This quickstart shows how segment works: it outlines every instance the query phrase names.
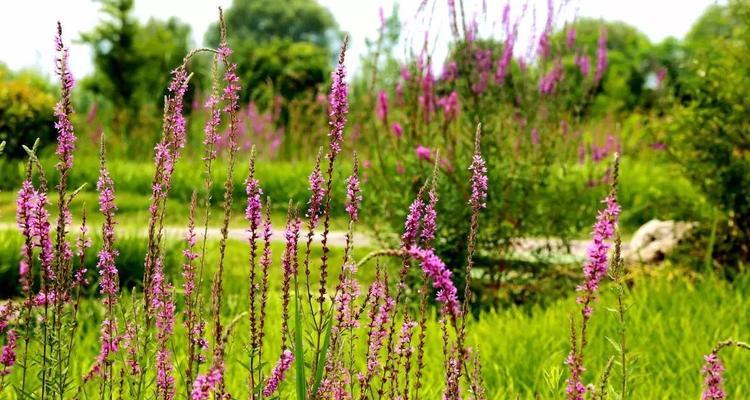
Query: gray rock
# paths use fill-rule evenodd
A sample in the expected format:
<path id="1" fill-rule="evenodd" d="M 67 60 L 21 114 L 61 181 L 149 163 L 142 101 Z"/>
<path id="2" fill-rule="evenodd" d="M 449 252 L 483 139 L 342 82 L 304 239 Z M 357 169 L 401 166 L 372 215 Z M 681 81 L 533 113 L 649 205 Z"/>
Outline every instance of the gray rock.
<path id="1" fill-rule="evenodd" d="M 623 253 L 623 258 L 626 263 L 651 263 L 660 261 L 666 255 L 670 253 L 675 247 L 695 225 L 695 223 L 676 221 L 665 221 L 654 219 L 641 226 L 634 234 L 627 248 Z"/>

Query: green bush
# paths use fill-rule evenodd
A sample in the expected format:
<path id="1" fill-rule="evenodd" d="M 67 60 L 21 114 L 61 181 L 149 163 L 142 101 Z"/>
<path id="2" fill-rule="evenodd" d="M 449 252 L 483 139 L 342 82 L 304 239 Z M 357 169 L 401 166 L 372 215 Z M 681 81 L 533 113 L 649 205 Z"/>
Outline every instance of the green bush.
<path id="1" fill-rule="evenodd" d="M 686 44 L 690 53 L 681 80 L 687 95 L 665 121 L 669 134 L 667 139 L 676 159 L 680 161 L 687 175 L 715 207 L 722 212 L 726 227 L 718 236 L 723 243 L 716 248 L 726 250 L 716 254 L 720 262 L 726 265 L 736 265 L 741 261 L 750 260 L 750 142 L 748 138 L 748 116 L 750 112 L 750 87 L 746 83 L 750 78 L 750 3 L 743 1 L 731 1 L 726 7 L 711 9 L 697 25 Z M 705 30 L 716 32 L 709 41 L 701 40 Z M 715 23 L 724 29 L 714 26 L 705 19 L 718 19 Z"/>
<path id="2" fill-rule="evenodd" d="M 13 159 L 19 159 L 27 156 L 21 145 L 31 146 L 36 138 L 40 139 L 42 147 L 55 141 L 53 109 L 56 102 L 49 86 L 44 79 L 31 72 L 11 74 L 4 66 L 0 65 L 0 141 L 6 141 L 5 157 Z"/>

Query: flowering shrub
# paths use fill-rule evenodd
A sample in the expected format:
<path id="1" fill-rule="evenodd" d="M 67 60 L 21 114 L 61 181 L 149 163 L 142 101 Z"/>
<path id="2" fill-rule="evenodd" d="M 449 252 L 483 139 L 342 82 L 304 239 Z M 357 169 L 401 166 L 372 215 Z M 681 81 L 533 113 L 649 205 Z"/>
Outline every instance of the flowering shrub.
<path id="1" fill-rule="evenodd" d="M 481 122 L 484 153 L 493 162 L 485 167 L 491 182 L 485 203 L 488 211 L 480 215 L 483 228 L 476 240 L 481 279 L 473 280 L 477 303 L 488 306 L 505 297 L 511 303 L 525 300 L 497 293 L 492 289 L 528 273 L 528 267 L 519 264 L 513 254 L 517 238 L 553 237 L 562 239 L 562 248 L 539 252 L 535 261 L 543 265 L 548 254 L 565 250 L 567 241 L 586 231 L 585 221 L 608 185 L 607 159 L 621 148 L 615 125 L 604 123 L 602 129 L 588 123 L 596 96 L 607 81 L 608 51 L 607 30 L 593 23 L 580 24 L 564 20 L 566 3 L 550 1 L 539 22 L 530 6 L 507 1 L 500 9 L 479 8 L 481 2 L 449 3 L 449 18 L 453 33 L 447 60 L 440 66 L 431 56 L 437 32 L 428 32 L 412 58 L 402 65 L 398 74 L 386 75 L 367 89 L 370 101 L 359 101 L 355 113 L 372 116 L 364 120 L 371 144 L 369 184 L 378 191 L 381 201 L 366 210 L 370 225 L 385 225 L 387 232 L 402 223 L 409 200 L 421 187 L 420 177 L 436 162 L 441 173 L 437 191 L 441 199 L 437 211 L 446 219 L 437 233 L 436 253 L 453 265 L 466 258 L 468 235 L 471 229 L 470 208 L 462 207 L 468 199 L 471 171 L 460 166 L 472 163 L 473 147 L 467 135 Z M 434 6 L 445 6 L 439 2 L 425 2 L 417 18 L 431 21 Z M 520 36 L 530 37 L 528 49 L 520 45 Z M 456 271 L 460 281 L 466 279 L 461 271 Z M 535 27 L 526 33 L 519 30 L 529 26 Z M 380 35 L 388 34 L 384 26 Z M 563 29 L 554 29 L 565 22 Z"/>

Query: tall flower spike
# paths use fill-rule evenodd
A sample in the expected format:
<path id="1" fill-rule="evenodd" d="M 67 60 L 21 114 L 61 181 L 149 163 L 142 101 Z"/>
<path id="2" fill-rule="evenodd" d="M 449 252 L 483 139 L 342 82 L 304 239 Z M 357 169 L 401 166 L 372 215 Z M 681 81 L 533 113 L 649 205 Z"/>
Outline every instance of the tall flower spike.
<path id="1" fill-rule="evenodd" d="M 333 78 L 329 102 L 329 120 L 330 130 L 329 134 L 330 144 L 330 148 L 329 159 L 333 159 L 341 150 L 341 143 L 343 139 L 343 133 L 347 118 L 347 114 L 349 110 L 348 97 L 348 85 L 346 81 L 346 70 L 344 64 L 348 41 L 348 36 L 345 36 L 340 52 L 338 61 L 338 65 L 332 76 Z"/>
<path id="2" fill-rule="evenodd" d="M 116 210 L 114 184 L 105 163 L 104 154 L 102 150 L 100 161 L 100 174 L 97 184 L 97 190 L 99 193 L 99 209 L 104 217 L 104 222 L 102 229 L 103 246 L 99 253 L 97 267 L 99 271 L 100 279 L 100 292 L 104 297 L 103 301 L 106 306 L 114 305 L 118 291 L 118 273 L 115 262 L 118 252 L 114 247 L 115 239 L 115 224 L 116 226 L 115 214 Z"/>
<path id="3" fill-rule="evenodd" d="M 376 115 L 381 121 L 387 125 L 388 117 L 388 97 L 387 93 L 383 90 L 378 93 L 378 97 L 376 107 Z"/>
<path id="4" fill-rule="evenodd" d="M 620 208 L 614 195 L 610 195 L 603 201 L 607 206 L 598 213 L 597 219 L 593 229 L 592 237 L 592 241 L 587 250 L 587 260 L 583 267 L 584 275 L 584 282 L 576 288 L 583 294 L 577 300 L 584 305 L 582 312 L 585 318 L 588 318 L 592 312 L 590 305 L 596 299 L 600 281 L 606 276 L 608 267 L 608 252 L 610 244 L 605 242 L 613 237 L 618 216 L 620 212 Z"/>
<path id="5" fill-rule="evenodd" d="M 287 371 L 289 370 L 294 359 L 293 353 L 287 349 L 282 352 L 282 353 L 266 383 L 262 394 L 267 397 L 272 395 L 277 390 L 279 385 L 283 380 Z"/>
<path id="6" fill-rule="evenodd" d="M 56 118 L 55 127 L 58 132 L 58 144 L 56 152 L 59 158 L 58 168 L 62 171 L 67 171 L 72 167 L 73 159 L 73 154 L 76 139 L 70 119 L 70 114 L 73 112 L 71 106 L 71 92 L 74 85 L 75 81 L 70 71 L 68 62 L 69 54 L 68 49 L 64 46 L 62 38 L 62 27 L 60 21 L 57 24 L 57 33 L 55 39 L 56 49 L 59 54 L 56 64 L 56 72 L 60 79 L 61 85 L 61 100 L 56 104 L 54 114 Z"/>
<path id="7" fill-rule="evenodd" d="M 19 230 L 25 239 L 21 252 L 21 259 L 19 265 L 19 278 L 22 289 L 25 292 L 30 291 L 32 275 L 30 274 L 31 258 L 33 249 L 34 233 L 34 215 L 36 191 L 33 187 L 30 179 L 26 179 L 22 184 L 21 188 L 18 193 L 16 205 L 16 219 Z"/>
<path id="8" fill-rule="evenodd" d="M 705 376 L 704 381 L 704 389 L 701 398 L 703 400 L 722 400 L 726 398 L 726 393 L 723 386 L 723 377 L 724 367 L 716 352 L 712 352 L 704 357 L 705 363 L 702 369 L 702 374 Z"/>
<path id="9" fill-rule="evenodd" d="M 457 290 L 451 279 L 452 274 L 440 258 L 436 255 L 432 249 L 422 249 L 415 246 L 407 248 L 407 254 L 419 262 L 426 277 L 432 281 L 433 286 L 437 291 L 436 300 L 442 304 L 441 312 L 454 318 L 458 317 L 460 313 L 460 308 L 457 295 Z"/>
<path id="10" fill-rule="evenodd" d="M 402 235 L 402 247 L 407 247 L 415 244 L 420 232 L 420 222 L 422 219 L 422 214 L 424 211 L 424 203 L 422 199 L 422 191 L 421 189 L 410 206 L 408 214 L 406 218 L 404 232 Z"/>
<path id="11" fill-rule="evenodd" d="M 311 228 L 315 228 L 318 222 L 325 192 L 325 182 L 321 170 L 320 161 L 321 163 L 321 151 L 319 150 L 315 166 L 309 178 L 309 182 L 310 198 L 308 202 L 308 210 L 306 215 L 310 220 Z"/>
<path id="12" fill-rule="evenodd" d="M 352 221 L 357 221 L 359 214 L 359 208 L 362 198 L 360 183 L 358 173 L 359 173 L 358 160 L 356 154 L 354 156 L 354 165 L 352 175 L 347 180 L 347 193 L 345 209 Z"/>
<path id="13" fill-rule="evenodd" d="M 475 138 L 475 145 L 474 154 L 472 159 L 472 163 L 469 168 L 471 172 L 471 196 L 468 204 L 474 209 L 486 208 L 486 199 L 488 187 L 487 168 L 481 154 L 480 146 L 481 132 L 481 126 L 479 124 Z"/>
<path id="14" fill-rule="evenodd" d="M 291 283 L 297 274 L 297 267 L 298 245 L 301 223 L 297 213 L 297 209 L 293 207 L 290 200 L 288 208 L 286 228 L 284 233 L 285 247 L 282 262 L 282 339 L 281 348 L 286 349 L 289 330 L 288 326 Z"/>

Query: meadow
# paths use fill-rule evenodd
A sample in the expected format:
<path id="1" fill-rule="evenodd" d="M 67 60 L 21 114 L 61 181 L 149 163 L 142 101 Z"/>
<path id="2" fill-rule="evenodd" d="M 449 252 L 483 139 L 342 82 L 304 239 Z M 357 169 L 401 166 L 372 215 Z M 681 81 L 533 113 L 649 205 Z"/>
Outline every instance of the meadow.
<path id="1" fill-rule="evenodd" d="M 624 23 L 565 16 L 566 2 L 549 1 L 538 32 L 537 10 L 511 2 L 489 13 L 486 4 L 424 1 L 413 20 L 429 31 L 405 61 L 394 57 L 402 31 L 397 9 L 388 16 L 381 10 L 377 41 L 370 42 L 360 71 L 348 71 L 349 36 L 324 28 L 316 39 L 264 38 L 245 25 L 243 16 L 267 13 L 274 22 L 300 11 L 321 25 L 334 25 L 315 1 L 285 5 L 236 0 L 208 30 L 205 47 L 190 48 L 173 37 L 180 25 L 173 20 L 162 32 L 163 43 L 143 42 L 123 53 L 100 51 L 113 36 L 158 31 L 160 22 L 126 24 L 133 2 L 106 0 L 102 10 L 122 24 L 104 24 L 80 39 L 96 48 L 97 72 L 78 83 L 70 72 L 70 39 L 58 22 L 54 45 L 56 86 L 0 69 L 0 111 L 7 92 L 17 97 L 0 126 L 3 180 L 0 187 L 0 397 L 11 399 L 436 399 L 583 399 L 744 398 L 749 391 L 750 273 L 750 167 L 744 108 L 750 87 L 718 84 L 729 75 L 741 82 L 750 62 L 750 4 L 740 1 L 710 8 L 683 42 L 655 44 Z M 656 219 L 689 222 L 689 231 L 649 260 L 626 259 L 630 240 L 643 224 Z M 450 41 L 446 60 L 432 60 L 430 30 L 437 11 L 446 11 Z M 518 47 L 519 30 L 531 23 L 529 48 Z M 332 72 L 326 66 L 326 47 L 338 47 Z M 148 50 L 160 46 L 176 47 L 154 59 Z M 524 243 L 543 243 L 529 251 L 518 250 Z M 584 251 L 574 255 L 573 245 L 584 242 Z"/>

